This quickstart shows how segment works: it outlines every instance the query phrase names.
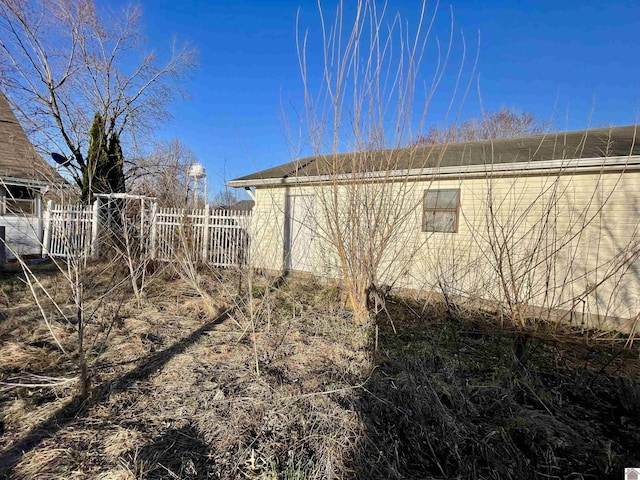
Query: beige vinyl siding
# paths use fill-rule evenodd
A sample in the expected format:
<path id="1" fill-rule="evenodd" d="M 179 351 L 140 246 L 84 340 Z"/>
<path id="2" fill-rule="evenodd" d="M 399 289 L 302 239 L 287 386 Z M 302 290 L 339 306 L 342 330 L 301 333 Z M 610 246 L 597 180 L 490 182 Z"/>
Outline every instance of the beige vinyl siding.
<path id="1" fill-rule="evenodd" d="M 285 189 L 275 188 L 273 189 L 257 189 L 251 229 L 251 256 L 253 264 L 256 268 L 277 271 L 284 269 L 284 231 Z"/>
<path id="2" fill-rule="evenodd" d="M 368 184 L 369 194 L 377 188 L 390 198 L 402 195 L 407 213 L 402 225 L 398 227 L 381 269 L 381 281 L 398 287 L 442 292 L 497 305 L 506 301 L 503 280 L 515 278 L 513 290 L 520 301 L 532 307 L 532 314 L 541 315 L 541 310 L 574 312 L 573 321 L 580 323 L 583 314 L 633 319 L 640 310 L 640 268 L 634 260 L 638 252 L 640 208 L 640 172 L 633 171 L 624 173 L 599 173 L 538 176 L 487 177 L 409 182 L 402 181 L 383 187 Z M 332 188 L 338 188 L 338 201 L 348 201 L 350 185 L 259 188 L 256 193 L 254 258 L 257 268 L 283 269 L 285 197 L 292 194 L 315 194 L 319 199 L 316 210 L 318 216 L 315 273 L 327 276 L 339 276 L 335 252 L 326 238 L 326 219 L 322 218 L 322 200 L 333 199 Z M 460 188 L 460 210 L 457 233 L 437 233 L 421 232 L 424 190 Z M 502 250 L 502 277 L 495 247 Z M 617 328 L 628 329 L 628 325 L 617 324 Z"/>
<path id="3" fill-rule="evenodd" d="M 482 179 L 434 182 L 432 188 L 451 188 L 459 184 L 461 191 L 461 219 L 458 234 L 421 234 L 429 236 L 416 249 L 416 257 L 407 275 L 398 277 L 402 286 L 439 290 L 441 284 L 455 294 L 496 302 L 505 302 L 504 290 L 500 288 L 499 261 L 493 253 L 492 244 L 503 249 L 505 277 L 511 277 L 509 270 L 511 264 L 522 301 L 532 306 L 566 310 L 594 315 L 631 318 L 639 313 L 639 275 L 634 260 L 637 253 L 639 210 L 638 196 L 640 176 L 633 172 L 628 173 Z M 489 199 L 494 207 L 496 228 L 489 227 Z"/>

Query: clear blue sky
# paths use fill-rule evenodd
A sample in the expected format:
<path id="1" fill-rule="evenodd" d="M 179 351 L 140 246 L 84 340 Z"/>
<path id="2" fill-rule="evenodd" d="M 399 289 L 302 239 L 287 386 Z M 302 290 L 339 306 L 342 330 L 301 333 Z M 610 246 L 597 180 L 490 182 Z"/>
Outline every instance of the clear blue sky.
<path id="1" fill-rule="evenodd" d="M 312 37 L 318 38 L 318 17 L 316 1 L 268 1 L 142 0 L 143 22 L 150 46 L 159 52 L 168 46 L 173 34 L 179 39 L 187 40 L 200 52 L 198 69 L 186 86 L 191 98 L 176 101 L 170 108 L 174 118 L 160 130 L 159 136 L 169 139 L 177 137 L 188 145 L 207 169 L 211 192 L 221 188 L 223 177 L 230 179 L 291 160 L 281 117 L 281 104 L 302 107 L 303 99 L 295 45 L 296 16 L 299 7 L 302 21 Z M 456 1 L 452 3 L 456 33 L 464 31 L 470 53 L 476 54 L 478 30 L 481 36 L 477 72 L 485 111 L 505 106 L 521 111 L 529 111 L 544 119 L 553 117 L 557 129 L 577 129 L 589 126 L 621 125 L 636 123 L 640 88 L 640 1 Z M 420 1 L 389 0 L 388 7 L 411 21 L 419 13 Z M 448 37 L 449 5 L 442 2 L 434 33 L 441 38 Z M 464 106 L 463 115 L 477 115 L 479 111 L 478 90 L 474 85 Z M 441 121 L 444 102 L 434 104 L 433 121 Z M 452 71 L 443 84 L 444 98 L 454 76 Z M 322 2 L 326 11 L 333 11 L 335 0 Z"/>

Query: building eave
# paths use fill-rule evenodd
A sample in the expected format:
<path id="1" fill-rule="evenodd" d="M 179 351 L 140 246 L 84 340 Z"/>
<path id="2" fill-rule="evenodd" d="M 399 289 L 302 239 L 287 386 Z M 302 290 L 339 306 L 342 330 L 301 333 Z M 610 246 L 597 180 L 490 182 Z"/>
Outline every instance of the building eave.
<path id="1" fill-rule="evenodd" d="M 29 187 L 33 188 L 37 188 L 42 190 L 52 186 L 51 182 L 40 180 L 0 175 L 0 187 L 4 184 L 11 185 L 16 185 Z"/>
<path id="2" fill-rule="evenodd" d="M 357 181 L 392 181 L 400 179 L 410 179 L 414 180 L 438 178 L 444 179 L 451 178 L 461 178 L 482 176 L 551 175 L 556 174 L 560 175 L 626 170 L 640 170 L 640 155 L 628 156 L 604 157 L 509 163 L 455 166 L 432 168 L 409 169 L 390 171 L 378 171 L 362 173 L 327 174 L 325 175 L 254 179 L 245 180 L 239 179 L 228 181 L 227 186 L 237 188 L 279 186 L 327 183 L 347 183 Z"/>

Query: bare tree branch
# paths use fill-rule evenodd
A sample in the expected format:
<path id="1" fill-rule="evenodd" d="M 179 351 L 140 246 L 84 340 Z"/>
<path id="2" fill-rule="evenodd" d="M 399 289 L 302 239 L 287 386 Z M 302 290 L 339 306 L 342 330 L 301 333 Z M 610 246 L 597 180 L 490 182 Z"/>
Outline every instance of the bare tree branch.
<path id="1" fill-rule="evenodd" d="M 153 52 L 145 52 L 140 25 L 141 11 L 136 7 L 127 7 L 111 15 L 97 8 L 94 0 L 0 0 L 0 60 L 3 73 L 0 84 L 41 152 L 58 151 L 73 159 L 69 166 L 70 175 L 80 184 L 86 164 L 89 126 L 96 112 L 104 118 L 107 135 L 119 133 L 125 146 L 131 143 L 137 131 L 146 131 L 170 117 L 166 106 L 180 93 L 179 84 L 196 65 L 196 52 L 186 44 L 169 49 L 170 55 L 165 61 L 160 61 Z"/>

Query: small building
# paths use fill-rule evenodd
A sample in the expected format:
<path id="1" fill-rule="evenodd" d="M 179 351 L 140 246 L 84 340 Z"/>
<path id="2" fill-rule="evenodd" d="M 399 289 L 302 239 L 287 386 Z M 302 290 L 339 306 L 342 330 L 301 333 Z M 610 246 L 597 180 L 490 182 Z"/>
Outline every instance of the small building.
<path id="1" fill-rule="evenodd" d="M 550 316 L 581 326 L 633 331 L 638 325 L 640 306 L 640 140 L 637 125 L 504 139 L 308 157 L 229 181 L 229 186 L 248 189 L 255 200 L 252 225 L 252 255 L 254 266 L 265 270 L 309 272 L 321 276 L 339 277 L 343 264 L 331 238 L 333 229 L 341 229 L 345 235 L 361 235 L 366 229 L 352 227 L 354 221 L 374 229 L 386 228 L 385 219 L 375 218 L 372 212 L 394 216 L 377 280 L 397 288 L 436 292 L 477 304 L 522 310 L 522 318 Z"/>
<path id="2" fill-rule="evenodd" d="M 12 259 L 16 255 L 40 255 L 42 250 L 43 228 L 43 205 L 42 196 L 54 183 L 60 185 L 63 181 L 56 171 L 38 155 L 12 110 L 5 96 L 0 92 L 0 225 L 5 227 L 7 257 Z"/>

